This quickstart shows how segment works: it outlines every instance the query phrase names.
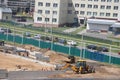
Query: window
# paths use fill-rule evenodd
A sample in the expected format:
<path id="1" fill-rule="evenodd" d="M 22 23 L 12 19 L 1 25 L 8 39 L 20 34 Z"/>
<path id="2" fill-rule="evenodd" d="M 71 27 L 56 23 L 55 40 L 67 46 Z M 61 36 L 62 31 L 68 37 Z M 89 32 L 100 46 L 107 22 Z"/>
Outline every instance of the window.
<path id="1" fill-rule="evenodd" d="M 92 8 L 92 5 L 90 4 L 88 4 L 88 8 Z"/>
<path id="2" fill-rule="evenodd" d="M 91 15 L 91 12 L 89 11 L 88 10 L 87 15 Z"/>
<path id="3" fill-rule="evenodd" d="M 42 2 L 38 2 L 38 6 L 43 6 L 43 3 Z"/>
<path id="4" fill-rule="evenodd" d="M 86 13 L 84 11 L 80 11 L 80 14 L 83 15 Z"/>
<path id="5" fill-rule="evenodd" d="M 89 0 L 87 1 L 91 1 L 93 0 Z"/>
<path id="6" fill-rule="evenodd" d="M 101 9 L 105 9 L 105 5 L 101 5 L 100 9 L 101 7 Z"/>
<path id="7" fill-rule="evenodd" d="M 106 6 L 106 9 L 111 9 L 111 6 Z"/>
<path id="8" fill-rule="evenodd" d="M 42 14 L 42 10 L 38 10 L 38 13 L 41 14 Z"/>
<path id="9" fill-rule="evenodd" d="M 6 21 L 8 18 L 8 16 L 6 16 Z"/>
<path id="10" fill-rule="evenodd" d="M 110 16 L 110 13 L 106 13 L 106 16 Z"/>
<path id="11" fill-rule="evenodd" d="M 56 16 L 57 12 L 58 11 L 53 11 L 53 15 L 54 13 Z"/>
<path id="12" fill-rule="evenodd" d="M 120 1 L 118 0 L 114 0 L 114 3 L 118 3 Z"/>
<path id="13" fill-rule="evenodd" d="M 48 22 L 49 22 L 49 18 L 45 18 L 45 21 Z"/>
<path id="14" fill-rule="evenodd" d="M 72 7 L 73 5 L 73 3 L 68 3 L 68 7 Z"/>
<path id="15" fill-rule="evenodd" d="M 98 0 L 93 0 L 96 2 L 98 2 Z"/>
<path id="16" fill-rule="evenodd" d="M 97 12 L 93 12 L 93 16 L 97 16 Z"/>
<path id="17" fill-rule="evenodd" d="M 72 10 L 68 10 L 68 14 L 72 14 Z"/>
<path id="18" fill-rule="evenodd" d="M 84 8 L 85 6 L 85 4 L 81 4 L 81 8 Z"/>
<path id="19" fill-rule="evenodd" d="M 54 18 L 53 17 L 52 22 L 57 22 L 57 20 L 58 19 Z"/>
<path id="20" fill-rule="evenodd" d="M 101 0 L 101 2 L 105 2 L 107 0 Z"/>
<path id="21" fill-rule="evenodd" d="M 53 7 L 58 7 L 58 5 L 59 4 L 55 3 L 54 2 Z"/>
<path id="22" fill-rule="evenodd" d="M 112 0 L 107 0 L 107 2 L 112 2 Z"/>
<path id="23" fill-rule="evenodd" d="M 107 0 L 101 0 L 101 2 L 105 2 Z"/>
<path id="24" fill-rule="evenodd" d="M 37 17 L 37 21 L 42 21 L 42 17 Z"/>
<path id="25" fill-rule="evenodd" d="M 78 14 L 79 14 L 79 11 L 76 11 L 73 13 Z"/>
<path id="26" fill-rule="evenodd" d="M 49 10 L 45 10 L 45 14 L 50 14 L 50 11 Z"/>
<path id="27" fill-rule="evenodd" d="M 50 7 L 50 3 L 46 3 L 46 7 Z"/>
<path id="28" fill-rule="evenodd" d="M 117 13 L 113 13 L 113 17 L 118 17 L 118 14 Z"/>
<path id="29" fill-rule="evenodd" d="M 118 10 L 118 6 L 114 6 L 114 10 Z"/>
<path id="30" fill-rule="evenodd" d="M 100 12 L 100 16 L 104 16 L 104 12 Z"/>
<path id="31" fill-rule="evenodd" d="M 79 7 L 79 4 L 75 4 L 75 7 Z"/>
<path id="32" fill-rule="evenodd" d="M 94 9 L 95 7 L 97 10 L 98 6 L 99 5 L 94 5 Z"/>

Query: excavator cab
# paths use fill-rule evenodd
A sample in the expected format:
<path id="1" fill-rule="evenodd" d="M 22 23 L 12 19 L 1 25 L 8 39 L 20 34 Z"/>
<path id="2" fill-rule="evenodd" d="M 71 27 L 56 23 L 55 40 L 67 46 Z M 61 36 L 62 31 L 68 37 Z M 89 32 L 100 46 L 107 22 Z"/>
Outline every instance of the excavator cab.
<path id="1" fill-rule="evenodd" d="M 79 68 L 80 66 L 85 67 L 86 67 L 86 61 L 82 60 L 80 60 L 76 62 L 76 67 Z"/>

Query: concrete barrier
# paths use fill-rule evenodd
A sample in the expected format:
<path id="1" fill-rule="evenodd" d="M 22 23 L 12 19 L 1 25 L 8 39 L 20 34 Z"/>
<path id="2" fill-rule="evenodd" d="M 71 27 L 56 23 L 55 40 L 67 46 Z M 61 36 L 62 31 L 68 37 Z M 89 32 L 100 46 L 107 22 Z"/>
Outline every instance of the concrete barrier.
<path id="1" fill-rule="evenodd" d="M 8 77 L 8 71 L 5 69 L 0 69 L 0 80 L 3 79 L 7 79 Z"/>

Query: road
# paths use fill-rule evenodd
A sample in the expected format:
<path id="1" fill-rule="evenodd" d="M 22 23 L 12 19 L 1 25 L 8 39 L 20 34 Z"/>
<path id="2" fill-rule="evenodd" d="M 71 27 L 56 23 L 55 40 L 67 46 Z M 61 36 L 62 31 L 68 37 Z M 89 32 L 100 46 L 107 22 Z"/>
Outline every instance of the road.
<path id="1" fill-rule="evenodd" d="M 49 76 L 54 75 L 61 74 L 65 72 L 63 71 L 10 71 L 8 74 L 8 80 L 120 80 L 120 78 L 115 78 L 117 77 L 110 78 L 112 77 L 105 79 L 107 78 L 88 78 L 90 77 L 86 78 L 49 78 Z"/>

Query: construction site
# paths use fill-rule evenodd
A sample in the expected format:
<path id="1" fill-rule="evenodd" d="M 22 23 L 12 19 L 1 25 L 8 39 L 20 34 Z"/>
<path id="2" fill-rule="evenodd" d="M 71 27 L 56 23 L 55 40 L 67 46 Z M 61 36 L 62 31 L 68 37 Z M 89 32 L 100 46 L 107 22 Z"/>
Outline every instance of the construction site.
<path id="1" fill-rule="evenodd" d="M 44 72 L 49 73 L 49 71 L 53 71 L 48 75 L 44 75 L 45 77 L 50 78 L 110 78 L 111 80 L 115 80 L 115 79 L 119 80 L 120 79 L 119 74 L 120 76 L 120 67 L 119 65 L 115 65 L 99 62 L 91 60 L 85 59 L 81 59 L 80 57 L 72 56 L 62 53 L 53 51 L 49 49 L 43 49 L 30 45 L 17 45 L 15 46 L 11 44 L 6 44 L 3 42 L 1 42 L 0 45 L 0 70 L 7 70 L 7 72 L 16 71 L 40 71 L 44 73 Z M 58 74 L 53 73 L 53 74 L 51 73 L 55 71 Z M 18 80 L 22 80 L 20 79 L 15 79 Z"/>

